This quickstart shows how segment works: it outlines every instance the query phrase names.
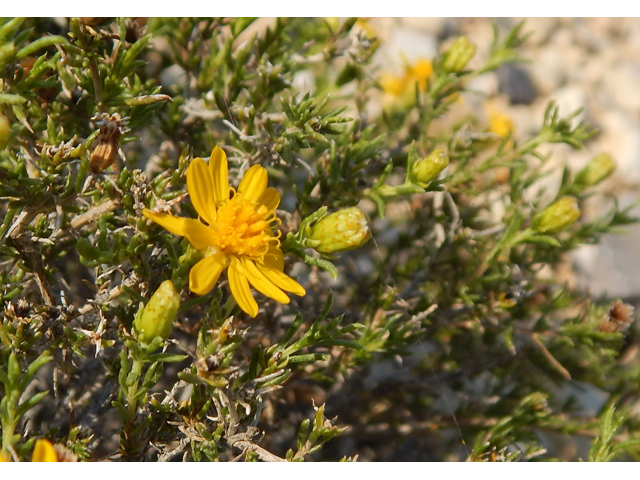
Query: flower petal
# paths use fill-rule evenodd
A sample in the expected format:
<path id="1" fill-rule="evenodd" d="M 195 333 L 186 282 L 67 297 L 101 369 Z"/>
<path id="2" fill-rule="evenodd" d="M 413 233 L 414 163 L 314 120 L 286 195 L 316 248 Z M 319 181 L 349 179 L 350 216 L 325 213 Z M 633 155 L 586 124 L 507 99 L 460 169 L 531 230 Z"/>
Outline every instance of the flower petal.
<path id="1" fill-rule="evenodd" d="M 158 224 L 170 232 L 181 236 L 185 236 L 194 247 L 199 250 L 205 249 L 213 245 L 213 238 L 214 233 L 212 229 L 206 226 L 198 220 L 174 216 L 169 214 L 153 212 L 145 208 L 142 213 L 147 218 Z"/>
<path id="2" fill-rule="evenodd" d="M 269 268 L 274 269 L 278 271 L 283 272 L 284 268 L 284 256 L 280 248 L 272 246 L 267 252 L 263 260 L 263 265 Z"/>
<path id="3" fill-rule="evenodd" d="M 213 150 L 209 162 L 209 170 L 211 174 L 213 190 L 213 196 L 216 206 L 219 206 L 223 203 L 229 200 L 228 166 L 228 164 L 225 152 L 217 145 Z"/>
<path id="4" fill-rule="evenodd" d="M 32 457 L 32 462 L 58 462 L 58 458 L 54 448 L 52 444 L 47 440 L 43 439 L 36 440 L 34 451 Z"/>
<path id="5" fill-rule="evenodd" d="M 266 169 L 259 165 L 254 165 L 246 172 L 238 188 L 238 195 L 252 202 L 257 202 L 265 191 L 268 181 L 268 175 Z"/>
<path id="6" fill-rule="evenodd" d="M 256 316 L 258 312 L 258 306 L 252 295 L 246 273 L 239 260 L 235 258 L 233 258 L 229 267 L 228 272 L 230 289 L 233 296 L 240 307 L 244 311 L 252 317 Z"/>
<path id="7" fill-rule="evenodd" d="M 265 205 L 269 211 L 274 211 L 278 206 L 280 202 L 280 196 L 277 190 L 270 187 L 265 189 L 265 190 L 258 200 L 258 204 Z"/>
<path id="8" fill-rule="evenodd" d="M 284 304 L 288 304 L 290 301 L 289 297 L 280 289 L 277 287 L 259 270 L 254 261 L 246 258 L 242 260 L 242 265 L 245 269 L 246 276 L 253 287 L 264 295 Z"/>
<path id="9" fill-rule="evenodd" d="M 199 295 L 204 295 L 210 292 L 218 280 L 220 275 L 228 263 L 228 259 L 224 253 L 221 252 L 216 254 L 206 257 L 194 265 L 191 269 L 189 275 L 189 287 L 191 291 Z"/>
<path id="10" fill-rule="evenodd" d="M 210 225 L 214 223 L 216 219 L 216 205 L 214 196 L 213 183 L 210 171 L 206 163 L 201 158 L 196 158 L 191 163 L 187 171 L 187 188 L 193 204 L 196 210 L 203 219 Z"/>
<path id="11" fill-rule="evenodd" d="M 306 294 L 306 290 L 301 285 L 281 271 L 270 267 L 264 264 L 256 264 L 257 268 L 264 274 L 264 276 L 276 286 L 283 290 L 299 296 L 303 296 Z"/>

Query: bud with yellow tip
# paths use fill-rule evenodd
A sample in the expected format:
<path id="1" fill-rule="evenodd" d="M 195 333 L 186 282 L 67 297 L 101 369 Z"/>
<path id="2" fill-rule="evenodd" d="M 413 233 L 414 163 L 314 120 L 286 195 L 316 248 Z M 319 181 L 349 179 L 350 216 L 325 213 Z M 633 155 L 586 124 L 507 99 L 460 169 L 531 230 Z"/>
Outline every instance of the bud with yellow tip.
<path id="1" fill-rule="evenodd" d="M 614 170 L 616 165 L 611 156 L 605 153 L 603 153 L 596 156 L 581 170 L 577 174 L 575 178 L 575 183 L 580 187 L 585 188 L 593 186 L 599 183 L 609 176 Z"/>
<path id="2" fill-rule="evenodd" d="M 312 247 L 319 252 L 324 253 L 336 253 L 356 248 L 364 244 L 370 237 L 370 232 L 365 214 L 358 207 L 350 207 L 330 214 L 320 219 L 311 229 L 309 239 L 318 244 Z"/>
<path id="3" fill-rule="evenodd" d="M 461 36 L 456 39 L 448 50 L 444 54 L 444 58 L 442 66 L 445 71 L 449 73 L 457 73 L 463 70 L 476 53 L 476 45 L 465 36 Z"/>
<path id="4" fill-rule="evenodd" d="M 533 229 L 540 233 L 554 233 L 576 222 L 581 214 L 577 201 L 574 197 L 568 196 L 560 199 L 546 208 L 541 212 L 534 216 L 532 223 Z"/>
<path id="5" fill-rule="evenodd" d="M 431 181 L 435 180 L 444 169 L 449 165 L 450 161 L 446 152 L 442 149 L 437 149 L 433 151 L 426 157 L 415 163 L 412 173 L 413 180 L 421 186 L 426 188 Z"/>
<path id="6" fill-rule="evenodd" d="M 165 280 L 152 296 L 147 305 L 137 314 L 133 324 L 134 330 L 137 337 L 141 342 L 148 344 L 156 337 L 161 337 L 163 340 L 169 337 L 174 320 L 180 305 L 180 297 L 174 288 L 173 283 L 169 280 Z"/>

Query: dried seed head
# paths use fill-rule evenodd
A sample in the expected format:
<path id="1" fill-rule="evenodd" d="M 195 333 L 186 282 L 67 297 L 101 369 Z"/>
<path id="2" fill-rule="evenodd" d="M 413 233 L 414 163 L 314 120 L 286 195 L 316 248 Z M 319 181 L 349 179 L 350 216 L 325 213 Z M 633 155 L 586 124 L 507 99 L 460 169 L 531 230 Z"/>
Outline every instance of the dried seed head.
<path id="1" fill-rule="evenodd" d="M 108 17 L 76 17 L 77 21 L 81 24 L 87 26 L 96 26 L 102 23 Z"/>
<path id="2" fill-rule="evenodd" d="M 600 324 L 598 328 L 600 331 L 607 332 L 619 332 L 627 329 L 633 320 L 633 315 L 634 307 L 619 300 L 618 298 L 611 307 L 607 315 Z"/>
<path id="3" fill-rule="evenodd" d="M 119 141 L 122 134 L 130 131 L 127 127 L 128 117 L 123 118 L 117 113 L 110 115 L 102 112 L 91 119 L 99 125 L 99 132 L 91 152 L 90 161 L 91 170 L 95 173 L 99 173 L 112 165 L 118 155 Z"/>

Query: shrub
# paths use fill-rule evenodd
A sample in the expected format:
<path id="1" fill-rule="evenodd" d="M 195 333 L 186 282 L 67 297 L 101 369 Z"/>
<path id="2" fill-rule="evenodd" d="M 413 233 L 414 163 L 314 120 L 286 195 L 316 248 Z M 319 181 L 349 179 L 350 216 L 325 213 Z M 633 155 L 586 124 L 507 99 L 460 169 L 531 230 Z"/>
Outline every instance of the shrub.
<path id="1" fill-rule="evenodd" d="M 557 192 L 542 187 L 548 159 L 542 147 L 560 142 L 580 150 L 595 131 L 550 103 L 535 136 L 518 136 L 507 119 L 489 127 L 470 117 L 450 123 L 471 79 L 518 60 L 522 24 L 495 42 L 480 68 L 468 68 L 477 51 L 472 38 L 459 38 L 434 58 L 408 67 L 403 79 L 375 69 L 370 58 L 381 42 L 357 19 L 278 19 L 268 25 L 251 19 L 128 19 L 72 18 L 67 21 L 48 19 L 5 19 L 0 27 L 0 204 L 1 400 L 2 458 L 31 459 L 38 438 L 37 458 L 152 460 L 339 460 L 402 460 L 520 460 L 559 457 L 558 451 L 546 451 L 543 436 L 555 433 L 585 437 L 593 441 L 589 461 L 634 454 L 640 423 L 629 412 L 640 386 L 637 361 L 620 361 L 634 333 L 629 306 L 618 300 L 592 299 L 555 281 L 552 273 L 569 251 L 636 220 L 614 203 L 604 218 L 581 215 L 580 205 L 612 168 L 611 158 L 599 156 L 578 175 L 566 168 Z M 580 389 L 590 385 L 609 397 L 599 417 L 582 415 L 577 407 Z M 299 87 L 301 78 L 312 78 L 312 87 Z"/>

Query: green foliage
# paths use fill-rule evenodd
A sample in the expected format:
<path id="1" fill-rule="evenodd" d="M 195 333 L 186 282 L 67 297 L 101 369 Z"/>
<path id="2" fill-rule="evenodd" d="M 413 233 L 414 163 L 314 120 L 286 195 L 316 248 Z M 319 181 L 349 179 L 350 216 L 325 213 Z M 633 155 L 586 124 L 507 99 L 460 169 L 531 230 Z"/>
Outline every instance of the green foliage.
<path id="1" fill-rule="evenodd" d="M 640 366 L 631 353 L 639 337 L 629 306 L 616 299 L 593 299 L 548 277 L 572 251 L 637 220 L 613 198 L 608 214 L 598 218 L 577 214 L 587 198 L 599 194 L 595 185 L 612 172 L 610 158 L 578 172 L 553 170 L 548 146 L 561 143 L 575 149 L 587 148 L 595 131 L 551 102 L 535 135 L 498 138 L 473 117 L 447 123 L 471 79 L 519 59 L 523 24 L 496 39 L 478 69 L 468 68 L 470 58 L 478 54 L 472 38 L 455 41 L 432 60 L 428 78 L 409 81 L 406 92 L 384 105 L 383 81 L 371 58 L 380 44 L 357 19 L 256 19 L 251 18 L 75 19 L 5 19 L 0 26 L 0 304 L 1 449 L 16 459 L 28 459 L 36 438 L 46 437 L 82 459 L 274 461 L 402 459 L 409 443 L 422 453 L 410 459 L 502 461 L 561 458 L 544 435 L 588 439 L 593 447 L 579 456 L 590 461 L 636 458 L 640 423 L 631 411 L 640 390 Z M 144 218 L 143 208 L 194 219 L 198 216 L 187 194 L 186 170 L 195 156 L 206 160 L 216 145 L 224 149 L 229 160 L 229 183 L 235 189 L 250 165 L 263 165 L 282 199 L 278 213 L 286 272 L 304 286 L 307 294 L 284 305 L 256 294 L 261 312 L 252 320 L 238 308 L 223 274 L 210 295 L 197 296 L 188 289 L 190 269 L 207 254 Z M 373 240 L 341 254 L 342 247 L 316 252 L 326 224 L 342 233 L 338 211 L 355 206 L 366 213 Z M 136 316 L 163 282 L 172 281 L 180 300 L 172 297 L 173 329 L 141 342 Z M 606 408 L 585 415 L 578 390 L 587 385 L 606 396 Z M 545 175 L 562 176 L 557 192 L 544 185 Z M 383 102 L 380 114 L 369 106 Z"/>

